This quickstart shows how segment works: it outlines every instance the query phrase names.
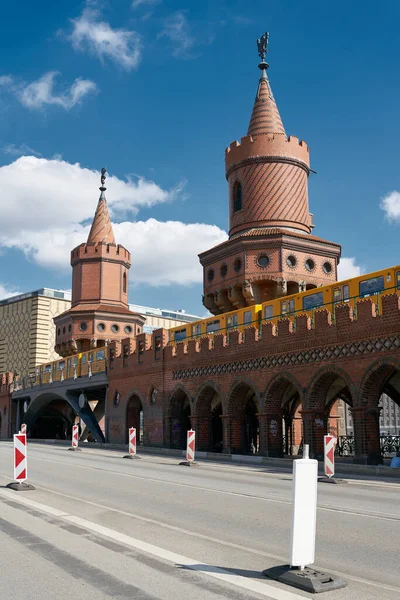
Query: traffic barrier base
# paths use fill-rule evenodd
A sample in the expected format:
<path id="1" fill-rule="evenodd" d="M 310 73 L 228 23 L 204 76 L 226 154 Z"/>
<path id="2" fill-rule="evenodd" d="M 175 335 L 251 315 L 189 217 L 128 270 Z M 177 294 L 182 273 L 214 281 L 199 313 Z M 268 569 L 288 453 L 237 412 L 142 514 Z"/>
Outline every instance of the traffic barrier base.
<path id="1" fill-rule="evenodd" d="M 335 576 L 316 570 L 311 567 L 306 567 L 303 569 L 296 567 L 290 567 L 290 565 L 284 565 L 271 568 L 263 571 L 263 574 L 269 578 L 311 593 L 319 593 L 343 588 L 347 585 L 345 581 Z"/>
<path id="2" fill-rule="evenodd" d="M 198 467 L 199 466 L 197 462 L 193 461 L 184 461 L 179 463 L 179 466 Z"/>
<path id="3" fill-rule="evenodd" d="M 124 459 L 140 459 L 143 457 L 136 455 L 138 454 L 128 454 L 123 456 Z"/>
<path id="4" fill-rule="evenodd" d="M 331 477 L 324 476 L 321 476 L 317 478 L 319 483 L 340 484 L 347 484 L 347 481 L 343 479 Z"/>
<path id="5" fill-rule="evenodd" d="M 12 482 L 5 487 L 7 488 L 16 491 L 28 491 L 37 489 L 32 485 L 24 482 L 19 483 L 15 482 Z"/>
<path id="6" fill-rule="evenodd" d="M 71 451 L 82 451 L 82 448 L 78 447 L 69 447 L 68 450 Z"/>

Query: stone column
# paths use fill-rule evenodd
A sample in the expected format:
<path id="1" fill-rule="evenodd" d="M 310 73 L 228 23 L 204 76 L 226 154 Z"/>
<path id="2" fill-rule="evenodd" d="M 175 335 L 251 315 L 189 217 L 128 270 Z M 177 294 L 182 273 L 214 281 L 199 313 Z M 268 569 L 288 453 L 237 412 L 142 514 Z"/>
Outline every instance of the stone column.
<path id="1" fill-rule="evenodd" d="M 278 412 L 274 412 L 272 413 L 269 412 L 258 415 L 260 431 L 260 454 L 271 457 L 284 457 L 283 439 L 282 414 Z"/>
<path id="2" fill-rule="evenodd" d="M 230 433 L 231 427 L 231 419 L 230 415 L 221 415 L 222 422 L 223 426 L 223 453 L 226 454 L 230 454 L 231 452 L 231 443 L 230 439 L 231 437 Z"/>
<path id="3" fill-rule="evenodd" d="M 196 427 L 193 426 L 196 432 L 196 448 L 201 451 L 211 451 L 211 430 L 210 432 L 211 424 L 211 417 L 205 416 L 207 417 L 196 417 Z"/>
<path id="4" fill-rule="evenodd" d="M 304 434 L 303 445 L 308 443 L 309 447 L 310 457 L 315 458 L 318 460 L 323 460 L 324 452 L 324 436 L 327 430 L 327 416 L 324 412 L 312 410 L 302 410 L 303 426 L 303 432 Z"/>

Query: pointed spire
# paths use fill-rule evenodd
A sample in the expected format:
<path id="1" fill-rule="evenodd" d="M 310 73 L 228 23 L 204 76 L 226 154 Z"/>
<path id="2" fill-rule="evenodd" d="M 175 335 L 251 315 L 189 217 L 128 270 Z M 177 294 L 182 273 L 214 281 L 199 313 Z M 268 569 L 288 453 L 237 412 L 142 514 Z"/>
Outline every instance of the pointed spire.
<path id="1" fill-rule="evenodd" d="M 106 169 L 102 167 L 101 174 L 101 187 L 99 188 L 101 192 L 96 211 L 88 238 L 87 243 L 93 244 L 97 243 L 116 244 L 116 243 L 112 227 L 108 211 L 107 203 L 105 195 L 106 188 L 104 185 L 106 177 Z"/>
<path id="2" fill-rule="evenodd" d="M 286 135 L 283 125 L 271 88 L 267 75 L 268 64 L 265 60 L 268 48 L 268 40 L 269 34 L 265 33 L 261 38 L 257 40 L 258 49 L 261 62 L 258 66 L 261 71 L 261 74 L 251 118 L 247 134 L 254 136 L 265 134 L 279 134 Z"/>

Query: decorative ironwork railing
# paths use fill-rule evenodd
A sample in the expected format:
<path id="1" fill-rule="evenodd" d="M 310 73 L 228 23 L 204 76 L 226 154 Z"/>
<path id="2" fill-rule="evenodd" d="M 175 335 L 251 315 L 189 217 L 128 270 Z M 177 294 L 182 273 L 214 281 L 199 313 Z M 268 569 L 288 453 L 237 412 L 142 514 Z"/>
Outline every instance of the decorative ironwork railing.
<path id="1" fill-rule="evenodd" d="M 383 457 L 388 457 L 400 451 L 400 435 L 380 436 L 380 448 Z M 339 436 L 338 439 L 335 451 L 335 456 L 353 456 L 355 451 L 354 440 L 354 436 Z"/>

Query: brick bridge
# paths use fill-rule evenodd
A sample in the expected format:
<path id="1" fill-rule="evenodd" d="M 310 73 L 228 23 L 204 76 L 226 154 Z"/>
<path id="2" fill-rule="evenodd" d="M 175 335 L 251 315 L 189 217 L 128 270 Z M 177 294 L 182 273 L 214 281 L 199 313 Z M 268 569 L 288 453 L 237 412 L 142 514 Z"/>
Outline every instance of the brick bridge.
<path id="1" fill-rule="evenodd" d="M 333 316 L 326 310 L 315 311 L 313 322 L 305 315 L 298 315 L 294 324 L 288 319 L 281 320 L 276 328 L 272 323 L 264 323 L 261 334 L 253 327 L 246 328 L 244 335 L 237 331 L 230 332 L 229 339 L 222 335 L 177 344 L 176 348 L 167 345 L 168 332 L 162 329 L 109 345 L 107 375 L 101 383 L 105 403 L 105 437 L 108 442 L 125 444 L 129 425 L 142 429 L 144 445 L 184 448 L 187 428 L 193 427 L 197 433 L 197 449 L 230 453 L 258 452 L 262 455 L 273 456 L 296 454 L 301 443 L 308 443 L 313 457 L 322 455 L 324 433 L 336 429 L 338 400 L 343 400 L 349 407 L 353 418 L 355 462 L 380 462 L 379 401 L 382 393 L 386 393 L 400 405 L 400 314 L 399 297 L 394 294 L 382 298 L 382 314 L 377 314 L 376 307 L 370 298 L 357 303 L 355 312 L 348 304 L 337 305 Z M 65 398 L 83 389 L 87 395 L 94 383 L 82 379 L 72 383 L 66 380 L 62 384 L 65 390 L 46 390 L 44 385 L 34 394 L 41 405 L 53 398 Z M 9 387 L 4 380 L 0 395 L 0 415 L 9 395 Z M 74 408 L 91 429 L 95 429 L 88 418 L 74 401 Z M 15 416 L 15 401 L 33 394 L 21 390 L 12 396 Z"/>

